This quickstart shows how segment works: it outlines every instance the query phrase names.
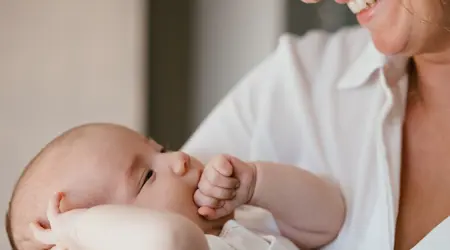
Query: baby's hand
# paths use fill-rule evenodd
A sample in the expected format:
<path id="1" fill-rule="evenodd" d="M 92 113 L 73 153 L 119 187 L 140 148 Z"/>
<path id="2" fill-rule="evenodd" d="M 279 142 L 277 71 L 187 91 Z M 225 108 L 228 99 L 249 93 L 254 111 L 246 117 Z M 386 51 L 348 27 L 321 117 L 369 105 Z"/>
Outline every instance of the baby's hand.
<path id="1" fill-rule="evenodd" d="M 198 188 L 194 195 L 194 200 L 199 208 L 198 213 L 210 220 L 221 218 L 232 213 L 234 209 L 249 202 L 253 196 L 256 180 L 256 168 L 254 165 L 245 163 L 234 157 L 223 155 L 216 157 L 206 165 L 198 185 Z"/>
<path id="2" fill-rule="evenodd" d="M 78 209 L 69 211 L 61 214 L 60 205 L 64 195 L 63 193 L 56 193 L 51 199 L 48 206 L 47 211 L 47 218 L 50 224 L 50 229 L 43 228 L 39 222 L 35 222 L 30 224 L 30 228 L 35 239 L 46 245 L 52 246 L 51 250 L 62 250 L 73 249 L 75 242 L 73 242 L 71 234 L 75 223 L 77 219 L 86 209 Z"/>

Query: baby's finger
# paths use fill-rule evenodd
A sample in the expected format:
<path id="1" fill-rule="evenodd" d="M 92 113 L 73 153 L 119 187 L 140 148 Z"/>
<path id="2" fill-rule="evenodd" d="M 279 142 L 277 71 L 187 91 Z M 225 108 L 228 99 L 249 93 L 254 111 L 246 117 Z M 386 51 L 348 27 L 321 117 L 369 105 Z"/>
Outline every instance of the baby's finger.
<path id="1" fill-rule="evenodd" d="M 195 204 L 199 207 L 204 207 L 217 208 L 223 205 L 224 202 L 219 200 L 212 197 L 207 196 L 202 193 L 201 192 L 200 190 L 196 190 L 196 191 L 194 194 L 194 200 Z"/>
<path id="2" fill-rule="evenodd" d="M 209 220 L 216 220 L 224 217 L 233 213 L 234 209 L 234 208 L 231 203 L 226 203 L 225 205 L 219 208 L 214 209 L 213 212 L 207 212 L 210 213 L 206 216 L 204 217 L 207 218 Z"/>
<path id="3" fill-rule="evenodd" d="M 214 218 L 216 216 L 215 213 L 215 209 L 208 207 L 200 207 L 198 210 L 199 215 L 200 215 L 208 219 L 210 218 Z"/>
<path id="4" fill-rule="evenodd" d="M 231 177 L 226 177 L 228 176 L 223 175 L 214 168 L 209 168 L 205 170 L 204 174 L 203 174 L 208 181 L 214 185 L 222 188 L 233 189 L 238 188 L 239 184 L 239 180 L 235 178 Z"/>
<path id="5" fill-rule="evenodd" d="M 229 161 L 228 156 L 222 155 L 220 156 L 215 158 L 208 166 L 211 166 L 222 175 L 225 176 L 229 177 L 233 175 L 233 167 Z"/>
<path id="6" fill-rule="evenodd" d="M 203 179 L 203 180 L 199 182 L 198 187 L 201 192 L 202 193 L 207 196 L 215 198 L 221 200 L 227 200 L 232 199 L 234 198 L 236 194 L 236 190 L 234 189 L 228 189 L 215 186 L 212 184 L 207 180 Z"/>
<path id="7" fill-rule="evenodd" d="M 29 227 L 35 239 L 42 243 L 42 244 L 51 245 L 55 244 L 57 240 L 55 235 L 54 235 L 50 229 L 46 229 L 42 227 L 39 223 L 35 222 L 34 223 L 30 223 Z"/>

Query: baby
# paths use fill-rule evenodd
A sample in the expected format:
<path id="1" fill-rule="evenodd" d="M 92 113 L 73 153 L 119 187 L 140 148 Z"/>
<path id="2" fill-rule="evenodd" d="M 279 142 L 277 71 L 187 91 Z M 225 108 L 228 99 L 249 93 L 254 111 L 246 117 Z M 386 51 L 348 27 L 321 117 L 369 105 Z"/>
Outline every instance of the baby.
<path id="1" fill-rule="evenodd" d="M 94 250 L 109 249 L 132 249 L 136 250 L 167 249 L 294 249 L 294 245 L 304 248 L 316 248 L 327 244 L 337 236 L 345 217 L 345 204 L 339 189 L 332 184 L 296 167 L 264 162 L 244 162 L 234 157 L 222 155 L 213 159 L 205 166 L 193 157 L 181 152 L 166 152 L 163 147 L 131 130 L 117 125 L 107 124 L 89 124 L 70 130 L 49 143 L 29 164 L 18 181 L 14 190 L 7 215 L 7 230 L 13 249 L 25 250 L 62 249 L 90 249 Z M 243 205 L 251 205 L 267 209 L 273 215 L 277 230 L 263 233 L 247 229 L 234 219 L 234 210 Z M 291 240 L 294 244 L 284 239 L 281 235 Z"/>

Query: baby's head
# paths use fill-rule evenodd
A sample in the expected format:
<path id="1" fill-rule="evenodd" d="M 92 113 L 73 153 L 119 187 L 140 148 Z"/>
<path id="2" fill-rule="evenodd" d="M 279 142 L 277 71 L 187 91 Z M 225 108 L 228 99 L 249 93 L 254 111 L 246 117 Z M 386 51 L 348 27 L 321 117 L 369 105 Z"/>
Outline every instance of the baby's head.
<path id="1" fill-rule="evenodd" d="M 46 146 L 31 162 L 27 167 L 16 185 L 11 200 L 7 220 L 8 234 L 12 243 L 17 249 L 40 250 L 46 248 L 34 240 L 29 229 L 29 223 L 37 220 L 45 227 L 49 227 L 45 214 L 48 201 L 54 193 L 60 191 L 65 193 L 65 201 L 62 205 L 63 211 L 79 208 L 88 208 L 96 205 L 107 204 L 129 204 L 156 210 L 162 210 L 176 213 L 186 216 L 200 226 L 205 232 L 221 227 L 224 221 L 208 221 L 199 216 L 193 198 L 203 167 L 201 163 L 192 157 L 180 152 L 165 152 L 163 148 L 155 142 L 129 129 L 117 125 L 105 124 L 91 124 L 75 128 L 58 137 Z M 188 171 L 183 175 L 173 174 L 172 168 L 185 167 Z"/>

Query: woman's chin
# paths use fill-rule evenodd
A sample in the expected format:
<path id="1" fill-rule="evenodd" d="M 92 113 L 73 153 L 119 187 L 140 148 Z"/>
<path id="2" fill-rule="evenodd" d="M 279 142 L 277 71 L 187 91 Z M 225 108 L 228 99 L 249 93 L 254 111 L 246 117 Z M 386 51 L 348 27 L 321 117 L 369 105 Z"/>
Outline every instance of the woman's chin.
<path id="1" fill-rule="evenodd" d="M 397 7 L 397 8 L 392 7 L 395 11 L 390 11 L 386 13 L 381 13 L 373 19 L 371 23 L 365 26 L 370 32 L 372 37 L 372 40 L 377 50 L 386 55 L 411 55 L 415 53 L 413 49 L 416 45 L 414 39 L 418 34 L 415 32 L 415 23 L 410 14 Z M 390 1 L 383 1 L 386 5 L 382 7 L 390 7 L 386 4 Z M 393 14 L 397 12 L 397 16 Z"/>
<path id="2" fill-rule="evenodd" d="M 407 40 L 400 36 L 390 35 L 381 35 L 373 34 L 372 32 L 372 40 L 377 50 L 381 53 L 385 55 L 392 55 L 407 54 Z"/>

